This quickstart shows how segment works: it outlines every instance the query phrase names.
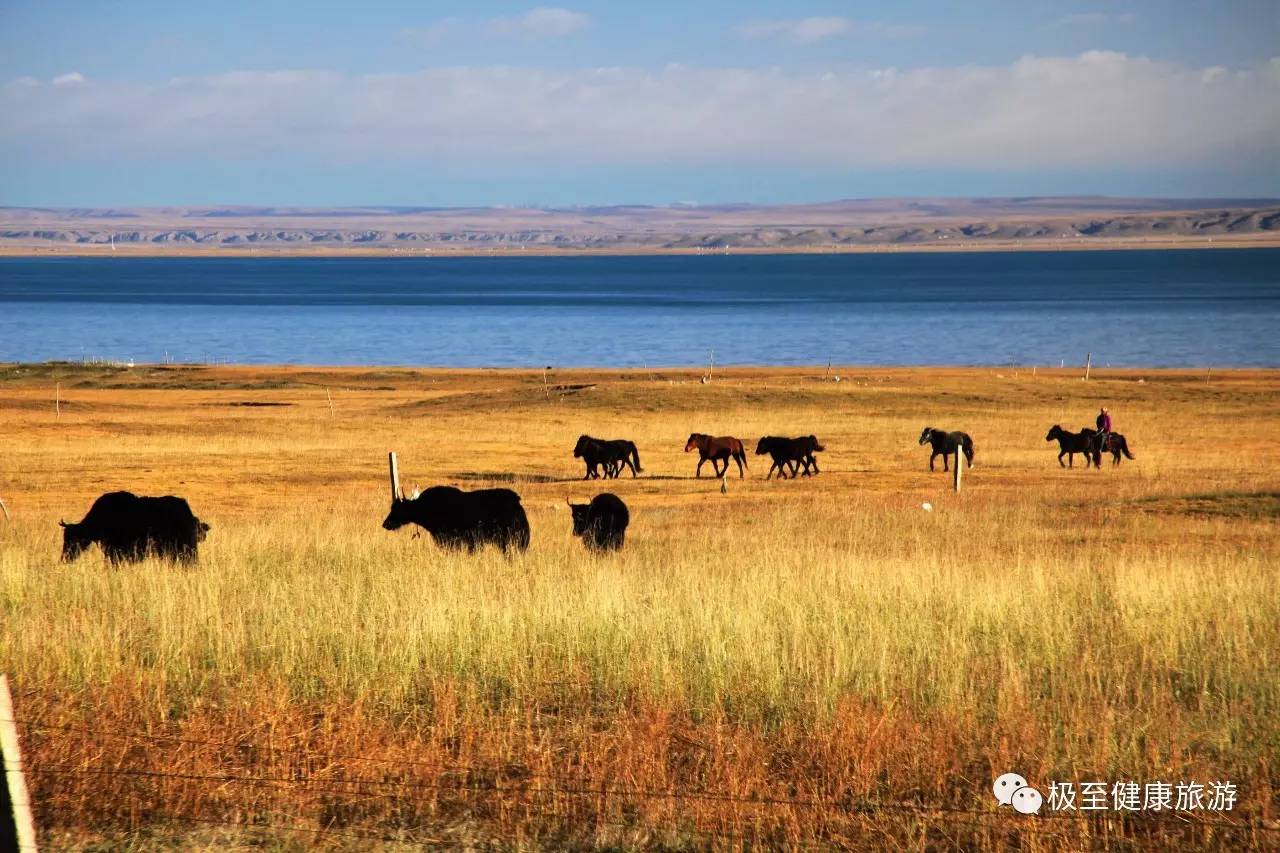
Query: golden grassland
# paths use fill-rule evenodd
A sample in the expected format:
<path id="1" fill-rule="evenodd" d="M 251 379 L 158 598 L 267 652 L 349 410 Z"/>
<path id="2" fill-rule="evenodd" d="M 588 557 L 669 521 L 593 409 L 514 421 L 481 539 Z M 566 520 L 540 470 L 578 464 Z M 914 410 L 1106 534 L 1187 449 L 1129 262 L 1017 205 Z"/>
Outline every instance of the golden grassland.
<path id="1" fill-rule="evenodd" d="M 348 848 L 451 845 L 509 848 L 840 847 L 858 849 L 1021 849 L 1276 848 L 1280 834 L 1280 372 L 1095 371 L 915 369 L 817 369 L 727 369 L 703 386 L 694 371 L 499 371 L 42 365 L 0 367 L 0 493 L 14 517 L 0 526 L 0 666 L 12 674 L 41 831 L 53 846 Z M 445 554 L 426 537 L 384 532 L 387 450 L 398 450 L 404 484 L 515 487 L 530 516 L 534 542 L 523 556 Z M 111 569 L 95 550 L 73 565 L 59 564 L 59 517 L 76 521 L 100 492 L 184 495 L 212 529 L 194 569 L 154 561 Z M 1020 818 L 993 804 L 990 779 L 1014 769 L 1045 791 L 1050 780 L 1236 781 L 1241 801 L 1227 814 Z M 753 457 L 747 479 L 696 480 L 683 442 L 690 431 L 742 436 L 816 433 L 827 446 L 817 478 L 765 482 L 766 457 Z M 1138 460 L 1100 471 L 1058 468 L 1047 427 L 1088 425 L 1099 403 L 1109 403 Z M 615 556 L 590 556 L 572 536 L 564 502 L 610 489 L 633 510 L 626 550 Z M 588 484 L 570 450 L 582 433 L 637 441 L 643 476 Z M 960 496 L 915 441 L 924 425 L 970 431 L 978 451 Z"/>

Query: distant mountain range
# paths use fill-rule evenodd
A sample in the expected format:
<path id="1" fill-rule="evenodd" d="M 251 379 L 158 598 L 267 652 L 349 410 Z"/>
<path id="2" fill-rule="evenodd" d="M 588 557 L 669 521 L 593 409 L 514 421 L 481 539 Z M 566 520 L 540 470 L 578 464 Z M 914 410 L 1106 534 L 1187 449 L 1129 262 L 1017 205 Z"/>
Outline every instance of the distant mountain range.
<path id="1" fill-rule="evenodd" d="M 531 250 L 690 251 L 728 248 L 797 251 L 885 246 L 907 248 L 992 244 L 1077 245 L 1123 241 L 1183 242 L 1225 238 L 1246 241 L 1280 241 L 1280 199 L 1165 199 L 1090 197 L 1030 197 L 1026 198 L 962 198 L 864 199 L 793 205 L 744 204 L 538 208 L 347 207 L 343 208 L 231 207 L 78 208 L 0 207 L 0 250 L 10 254 L 36 250 L 93 251 L 112 245 L 129 250 L 161 253 L 249 248 L 326 254 L 349 249 Z"/>

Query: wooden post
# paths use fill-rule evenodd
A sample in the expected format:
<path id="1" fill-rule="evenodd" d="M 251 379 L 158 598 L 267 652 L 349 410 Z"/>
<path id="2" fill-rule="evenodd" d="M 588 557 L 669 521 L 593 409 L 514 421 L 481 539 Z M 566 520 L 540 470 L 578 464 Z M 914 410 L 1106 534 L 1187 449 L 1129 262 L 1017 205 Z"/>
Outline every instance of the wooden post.
<path id="1" fill-rule="evenodd" d="M 962 472 L 964 457 L 962 445 L 958 444 L 956 449 L 953 479 L 953 488 L 956 493 L 960 493 L 962 484 Z"/>
<path id="2" fill-rule="evenodd" d="M 390 480 L 392 496 L 393 501 L 400 499 L 402 495 L 398 473 L 397 457 L 395 452 L 389 452 L 389 458 Z"/>
<path id="3" fill-rule="evenodd" d="M 714 350 L 713 347 L 710 351 L 709 370 L 707 376 L 708 385 L 712 378 L 714 370 Z"/>
<path id="4" fill-rule="evenodd" d="M 1084 379 L 1087 381 L 1090 375 L 1091 369 L 1092 354 L 1089 352 L 1087 358 L 1086 369 Z"/>
<path id="5" fill-rule="evenodd" d="M 33 852 L 37 850 L 35 826 L 31 810 L 31 804 L 22 771 L 20 750 L 15 715 L 6 675 L 0 673 L 0 753 L 3 759 L 5 792 L 9 807 L 0 816 L 0 848 Z"/>

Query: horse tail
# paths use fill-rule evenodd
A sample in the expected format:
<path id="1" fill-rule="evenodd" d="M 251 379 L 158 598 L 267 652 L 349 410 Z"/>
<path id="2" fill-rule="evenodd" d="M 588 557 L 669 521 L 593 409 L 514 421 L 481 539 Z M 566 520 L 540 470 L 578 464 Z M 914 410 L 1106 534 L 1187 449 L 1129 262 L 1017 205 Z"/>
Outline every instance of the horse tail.
<path id="1" fill-rule="evenodd" d="M 743 443 L 739 441 L 734 455 L 742 463 L 745 468 L 749 468 L 749 465 L 747 461 L 747 457 Z"/>
<path id="2" fill-rule="evenodd" d="M 1132 454 L 1127 446 L 1127 442 L 1123 435 L 1118 435 L 1119 445 L 1122 452 L 1128 459 L 1135 459 L 1136 457 Z"/>
<path id="3" fill-rule="evenodd" d="M 628 441 L 629 450 L 633 460 L 636 472 L 639 472 L 643 470 L 641 466 L 638 450 L 634 442 Z"/>

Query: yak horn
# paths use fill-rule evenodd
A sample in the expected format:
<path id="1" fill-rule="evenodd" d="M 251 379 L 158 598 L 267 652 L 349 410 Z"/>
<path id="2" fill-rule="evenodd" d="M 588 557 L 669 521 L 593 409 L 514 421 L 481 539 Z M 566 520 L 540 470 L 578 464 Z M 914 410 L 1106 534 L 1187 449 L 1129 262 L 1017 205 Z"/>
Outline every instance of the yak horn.
<path id="1" fill-rule="evenodd" d="M 567 505 L 572 506 L 572 504 L 570 498 L 566 496 L 565 501 Z"/>
<path id="2" fill-rule="evenodd" d="M 64 527 L 64 529 L 67 525 L 65 521 L 60 519 L 58 523 L 60 527 Z"/>
<path id="3" fill-rule="evenodd" d="M 390 482 L 393 501 L 400 500 L 404 497 L 400 487 L 397 458 L 395 452 L 389 452 L 389 466 Z"/>

